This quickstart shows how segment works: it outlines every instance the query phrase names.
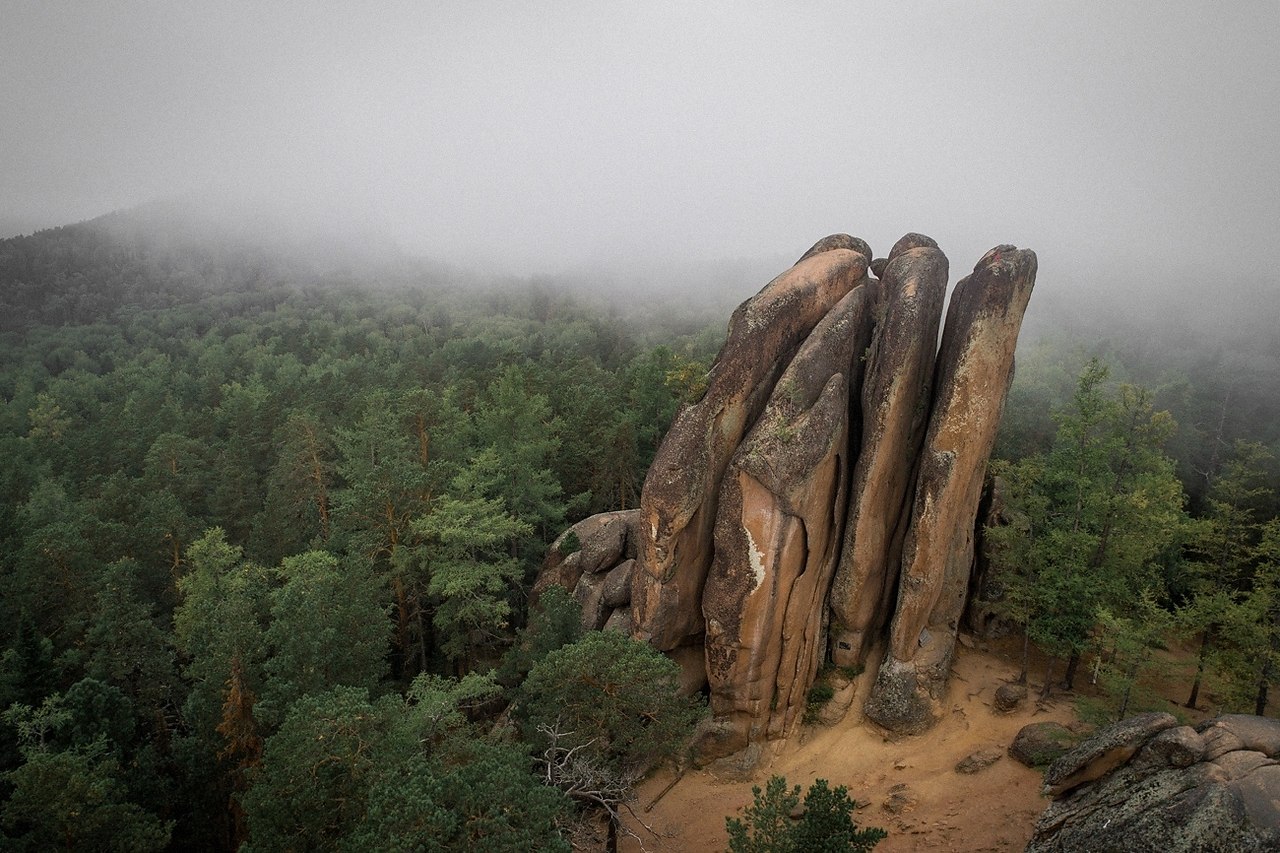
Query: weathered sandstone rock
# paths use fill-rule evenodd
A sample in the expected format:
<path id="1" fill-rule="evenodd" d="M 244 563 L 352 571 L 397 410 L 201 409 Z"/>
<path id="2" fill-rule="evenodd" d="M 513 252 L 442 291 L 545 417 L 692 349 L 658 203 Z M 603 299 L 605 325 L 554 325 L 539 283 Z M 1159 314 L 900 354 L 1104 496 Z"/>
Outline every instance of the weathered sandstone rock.
<path id="1" fill-rule="evenodd" d="M 641 551 L 631 593 L 634 635 L 664 651 L 699 641 L 704 629 L 701 596 L 712 553 L 712 535 L 722 474 L 742 439 L 763 408 L 776 381 L 798 347 L 821 318 L 865 276 L 867 257 L 847 249 L 834 249 L 808 257 L 778 277 L 734 312 L 724 347 L 709 374 L 707 390 L 700 401 L 682 410 L 676 417 L 647 474 L 641 497 Z"/>
<path id="2" fill-rule="evenodd" d="M 990 766 L 1000 760 L 1003 756 L 1003 750 L 996 748 L 987 748 L 970 754 L 955 765 L 955 772 L 962 774 L 971 774 L 976 773 Z"/>
<path id="3" fill-rule="evenodd" d="M 1056 722 L 1047 721 L 1028 724 L 1019 730 L 1009 748 L 1009 754 L 1016 760 L 1029 767 L 1042 767 L 1058 759 L 1068 752 L 1076 737 L 1064 726 Z"/>
<path id="4" fill-rule="evenodd" d="M 853 474 L 842 551 L 830 594 L 832 659 L 839 666 L 863 664 L 872 639 L 886 621 L 897 570 L 903 517 L 917 458 L 927 423 L 936 344 L 947 280 L 948 261 L 939 249 L 924 247 L 901 251 L 886 268 L 880 289 L 885 308 L 866 357 L 866 374 L 861 393 L 862 439 Z"/>
<path id="5" fill-rule="evenodd" d="M 731 460 L 723 478 L 714 537 L 714 557 L 701 600 L 706 622 L 707 665 L 713 714 L 730 719 L 739 736 L 725 744 L 736 749 L 763 737 L 778 737 L 790 728 L 804 710 L 807 694 L 825 650 L 821 647 L 825 599 L 838 554 L 847 487 L 849 394 L 858 392 L 861 354 L 869 342 L 872 317 L 866 288 L 859 286 L 845 296 L 813 330 L 782 375 L 764 411 Z"/>
<path id="6" fill-rule="evenodd" d="M 612 568 L 629 552 L 634 557 L 636 545 L 635 529 L 639 518 L 639 510 L 626 510 L 596 514 L 576 523 L 563 532 L 550 547 L 542 569 L 532 590 L 531 597 L 534 601 L 548 585 L 556 584 L 573 593 L 582 575 L 604 571 Z M 577 542 L 576 548 L 569 548 L 569 542 Z"/>
<path id="7" fill-rule="evenodd" d="M 890 631 L 890 645 L 866 708 L 869 719 L 896 731 L 919 731 L 922 717 L 931 725 L 936 702 L 948 678 L 959 620 L 963 612 L 973 558 L 974 524 L 985 470 L 1012 377 L 1014 352 L 1022 319 L 1034 283 L 1037 260 L 1033 252 L 1003 245 L 989 251 L 957 286 L 949 307 L 935 375 L 933 408 L 919 464 L 910 522 L 903 549 L 897 604 Z"/>
<path id="8" fill-rule="evenodd" d="M 584 631 L 593 631 L 602 629 L 611 611 L 605 604 L 603 599 L 607 575 L 603 573 L 583 573 L 571 594 L 581 607 L 581 626 Z"/>
<path id="9" fill-rule="evenodd" d="M 635 566 L 635 560 L 626 560 L 610 570 L 606 576 L 602 593 L 602 599 L 605 606 L 612 608 L 618 608 L 630 603 L 632 574 Z"/>
<path id="10" fill-rule="evenodd" d="M 996 711 L 1002 713 L 1009 713 L 1016 709 L 1027 696 L 1027 687 L 1023 684 L 1007 683 L 1001 685 L 994 693 L 993 704 Z"/>
<path id="11" fill-rule="evenodd" d="M 872 255 L 872 251 L 869 245 L 862 239 L 841 233 L 827 236 L 817 242 L 801 256 L 797 263 L 815 255 L 836 249 L 844 249 L 853 251 L 862 255 L 870 262 Z"/>
<path id="12" fill-rule="evenodd" d="M 1138 723 L 1128 720 L 1105 729 L 1051 766 L 1045 779 L 1079 777 L 1082 769 L 1098 767 L 1100 759 L 1127 751 L 1131 757 L 1109 767 L 1102 774 L 1057 791 L 1056 798 L 1041 815 L 1027 850 L 1031 853 L 1081 853 L 1110 850 L 1159 853 L 1190 853 L 1194 851 L 1255 851 L 1280 849 L 1280 752 L 1272 751 L 1280 742 L 1280 720 L 1238 716 L 1218 718 L 1193 729 L 1176 726 L 1168 715 L 1143 715 Z M 1207 744 L 1230 748 L 1210 759 Z"/>

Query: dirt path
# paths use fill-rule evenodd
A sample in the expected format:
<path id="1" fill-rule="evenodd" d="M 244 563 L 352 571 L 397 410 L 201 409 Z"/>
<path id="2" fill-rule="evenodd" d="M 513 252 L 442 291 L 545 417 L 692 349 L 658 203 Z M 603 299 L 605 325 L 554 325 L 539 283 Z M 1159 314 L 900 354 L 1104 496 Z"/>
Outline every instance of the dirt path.
<path id="1" fill-rule="evenodd" d="M 1010 715 L 994 714 L 991 703 L 996 688 L 1016 676 L 1017 665 L 994 654 L 959 648 L 947 701 L 950 713 L 926 735 L 889 740 L 880 729 L 861 720 L 860 710 L 871 679 L 863 675 L 858 695 L 844 721 L 832 727 L 809 727 L 777 750 L 771 761 L 765 761 L 752 782 L 721 782 L 708 771 L 691 771 L 644 817 L 660 835 L 657 839 L 642 830 L 649 851 L 720 851 L 726 849 L 725 819 L 752 801 L 751 788 L 778 774 L 805 788 L 816 778 L 825 778 L 833 785 L 846 785 L 856 801 L 869 803 L 856 814 L 859 825 L 883 827 L 890 836 L 876 848 L 877 853 L 920 850 L 959 851 L 1021 851 L 1030 837 L 1033 821 L 1047 804 L 1040 794 L 1040 774 L 1005 755 L 988 768 L 967 776 L 953 770 L 958 761 L 981 749 L 1006 749 L 1021 726 L 1038 721 L 1075 722 L 1070 700 L 1062 699 L 1039 708 L 1032 697 Z M 637 808 L 649 804 L 672 778 L 664 771 L 645 781 L 638 790 Z M 908 804 L 895 814 L 883 807 L 897 785 L 905 785 Z M 640 849 L 633 840 L 625 840 L 620 849 L 631 853 Z"/>

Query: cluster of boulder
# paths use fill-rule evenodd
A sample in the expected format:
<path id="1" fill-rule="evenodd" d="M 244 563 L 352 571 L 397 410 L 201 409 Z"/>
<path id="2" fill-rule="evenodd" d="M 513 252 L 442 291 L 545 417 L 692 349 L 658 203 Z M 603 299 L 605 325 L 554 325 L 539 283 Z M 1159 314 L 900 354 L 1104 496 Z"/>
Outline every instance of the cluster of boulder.
<path id="1" fill-rule="evenodd" d="M 1172 853 L 1280 850 L 1280 720 L 1244 715 L 1225 715 L 1193 727 L 1182 725 L 1170 714 L 1147 712 L 1105 728 L 1051 764 L 1045 774 L 1045 794 L 1055 797 L 1037 822 L 1027 853 L 1093 853 L 1097 851 Z"/>
<path id="2" fill-rule="evenodd" d="M 584 628 L 621 630 L 660 649 L 682 665 L 687 690 L 708 688 L 716 727 L 700 746 L 704 757 L 726 755 L 785 734 L 803 714 L 807 694 L 824 659 L 849 668 L 864 665 L 874 645 L 886 647 L 865 711 L 872 720 L 894 732 L 921 732 L 936 719 L 969 589 L 983 477 L 1012 375 L 1014 348 L 1036 273 L 1035 253 L 1006 245 L 990 250 L 953 290 L 939 346 L 949 262 L 931 238 L 909 233 L 877 260 L 864 240 L 840 234 L 824 238 L 735 312 L 701 400 L 679 411 L 647 474 L 638 509 L 591 517 L 570 528 L 552 547 L 537 586 L 564 585 L 583 605 Z"/>

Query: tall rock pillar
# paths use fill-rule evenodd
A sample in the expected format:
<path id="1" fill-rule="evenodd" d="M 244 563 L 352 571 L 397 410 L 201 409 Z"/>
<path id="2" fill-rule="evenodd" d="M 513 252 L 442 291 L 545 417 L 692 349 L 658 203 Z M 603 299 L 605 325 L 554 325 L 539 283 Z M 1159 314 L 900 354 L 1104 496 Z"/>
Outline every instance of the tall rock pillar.
<path id="1" fill-rule="evenodd" d="M 664 651 L 700 642 L 705 627 L 701 598 L 711 556 L 721 477 L 743 437 L 764 408 L 778 378 L 799 346 L 822 318 L 865 276 L 869 258 L 848 248 L 835 248 L 808 254 L 737 309 L 731 319 L 726 342 L 708 376 L 708 388 L 702 399 L 678 413 L 646 476 L 640 503 L 641 547 L 632 588 L 632 634 Z M 835 244 L 851 245 L 852 238 L 844 238 Z"/>
<path id="2" fill-rule="evenodd" d="M 891 627 L 890 643 L 865 710 L 868 717 L 887 728 L 905 732 L 920 731 L 934 722 L 934 705 L 946 684 L 973 557 L 973 529 L 985 470 L 1012 377 L 1014 353 L 1022 319 L 1034 284 L 1037 265 L 1035 253 L 1006 245 L 990 250 L 956 287 L 948 312 L 937 364 L 933 406 L 919 465 L 909 526 L 903 548 L 897 604 Z"/>
<path id="3" fill-rule="evenodd" d="M 783 736 L 804 709 L 808 692 L 825 651 L 822 647 L 826 594 L 839 552 L 849 469 L 849 400 L 858 393 L 862 370 L 861 357 L 870 339 L 873 304 L 869 286 L 858 286 L 842 299 L 815 328 L 782 375 L 764 411 L 730 461 L 722 483 L 714 535 L 714 556 L 701 601 L 706 621 L 706 656 L 713 714 L 725 724 L 715 751 L 726 755 L 755 742 Z"/>
<path id="4" fill-rule="evenodd" d="M 874 636 L 884 627 L 897 568 L 915 463 L 927 425 L 937 339 L 948 275 L 948 260 L 936 246 L 904 244 L 913 234 L 900 240 L 884 271 L 880 286 L 883 313 L 866 356 L 866 373 L 861 394 L 861 449 L 856 456 L 841 555 L 830 594 L 832 660 L 839 666 L 862 665 Z"/>

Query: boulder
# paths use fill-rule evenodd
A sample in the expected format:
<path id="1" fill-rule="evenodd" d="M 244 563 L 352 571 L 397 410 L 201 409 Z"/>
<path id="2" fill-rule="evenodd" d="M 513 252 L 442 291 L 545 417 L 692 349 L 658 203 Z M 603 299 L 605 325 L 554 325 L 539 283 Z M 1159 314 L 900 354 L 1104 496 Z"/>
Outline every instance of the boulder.
<path id="1" fill-rule="evenodd" d="M 918 461 L 912 509 L 902 553 L 898 597 L 882 672 L 902 679 L 909 668 L 915 673 L 916 704 L 929 704 L 931 717 L 948 680 L 956 635 L 966 599 L 973 558 L 974 527 L 985 472 L 1012 376 L 1014 352 L 1023 315 L 1034 285 L 1037 258 L 1033 252 L 1002 245 L 988 252 L 957 286 L 949 306 L 936 367 L 933 404 L 923 450 Z M 875 691 L 889 685 L 879 675 L 866 712 L 879 724 L 895 732 L 915 723 L 886 716 Z M 891 688 L 898 695 L 904 687 L 898 683 Z M 921 642 L 927 630 L 929 642 Z"/>
<path id="2" fill-rule="evenodd" d="M 881 803 L 881 809 L 890 814 L 897 815 L 916 807 L 917 801 L 911 789 L 903 782 L 892 786 L 889 790 L 888 795 Z"/>
<path id="3" fill-rule="evenodd" d="M 1127 762 L 1156 734 L 1177 725 L 1177 720 L 1170 714 L 1162 712 L 1151 712 L 1133 716 L 1105 728 L 1054 761 L 1047 770 L 1044 779 L 1044 790 L 1047 795 L 1056 796 L 1077 786 L 1097 779 Z"/>
<path id="4" fill-rule="evenodd" d="M 863 665 L 873 637 L 887 620 L 901 540 L 903 508 L 908 499 L 914 464 L 927 422 L 935 350 L 948 272 L 948 261 L 937 248 L 919 248 L 900 253 L 887 268 L 880 290 L 886 306 L 883 319 L 876 328 L 866 360 L 866 371 L 861 394 L 861 441 L 853 471 L 841 553 L 830 594 L 832 661 L 839 666 Z"/>
<path id="5" fill-rule="evenodd" d="M 556 583 L 572 593 L 584 573 L 595 573 L 610 569 L 622 559 L 629 545 L 634 549 L 634 529 L 639 517 L 638 509 L 595 514 L 567 528 L 551 545 L 531 594 L 533 601 L 550 585 Z"/>
<path id="6" fill-rule="evenodd" d="M 808 257 L 769 283 L 734 312 L 723 348 L 708 375 L 707 389 L 702 399 L 678 412 L 647 473 L 640 500 L 641 547 L 632 592 L 633 629 L 636 637 L 664 651 L 699 640 L 704 630 L 701 597 L 712 554 L 712 541 L 722 475 L 742 439 L 761 412 L 779 376 L 800 344 L 833 306 L 865 278 L 868 258 L 849 249 L 835 249 Z"/>
<path id="7" fill-rule="evenodd" d="M 635 566 L 635 560 L 626 560 L 611 569 L 605 577 L 602 594 L 603 603 L 609 608 L 617 608 L 630 604 L 632 574 Z"/>
<path id="8" fill-rule="evenodd" d="M 632 632 L 631 629 L 631 615 L 628 607 L 621 607 L 614 610 L 607 619 L 602 629 L 608 631 L 616 631 L 625 635 L 630 636 Z"/>
<path id="9" fill-rule="evenodd" d="M 1190 853 L 1194 851 L 1251 851 L 1280 849 L 1280 753 L 1270 752 L 1280 734 L 1280 721 L 1257 718 L 1218 718 L 1200 726 L 1198 731 L 1173 724 L 1152 733 L 1154 727 L 1168 723 L 1167 715 L 1143 715 L 1139 722 L 1128 720 L 1103 730 L 1083 745 L 1095 754 L 1106 754 L 1118 746 L 1146 741 L 1129 760 L 1113 765 L 1101 775 L 1059 792 L 1038 820 L 1028 853 L 1082 853 L 1101 850 L 1133 851 L 1140 853 Z M 1230 730 L 1236 725 L 1259 738 L 1246 741 Z M 1234 741 L 1242 744 L 1208 759 L 1209 753 Z M 1075 767 L 1081 759 L 1063 757 L 1064 767 Z"/>
<path id="10" fill-rule="evenodd" d="M 813 330 L 781 377 L 765 409 L 729 463 L 721 486 L 713 560 L 702 597 L 712 712 L 718 717 L 730 718 L 741 736 L 729 745 L 735 750 L 760 737 L 779 738 L 804 714 L 806 695 L 826 650 L 820 648 L 826 596 L 838 554 L 847 483 L 849 388 L 858 389 L 860 356 L 870 337 L 871 315 L 865 288 L 858 287 L 845 296 Z"/>
<path id="11" fill-rule="evenodd" d="M 955 772 L 962 774 L 973 774 L 990 766 L 1002 758 L 1004 754 L 1004 750 L 997 748 L 987 748 L 970 754 L 955 765 Z"/>
<path id="12" fill-rule="evenodd" d="M 583 573 L 572 593 L 581 608 L 581 623 L 583 631 L 593 631 L 602 629 L 610 613 L 610 608 L 606 607 L 603 598 L 607 575 L 596 573 Z"/>
<path id="13" fill-rule="evenodd" d="M 1027 689 L 1024 684 L 1012 683 L 1007 683 L 1002 685 L 996 690 L 993 703 L 996 711 L 1002 713 L 1009 713 L 1016 709 L 1025 699 L 1027 695 Z"/>
<path id="14" fill-rule="evenodd" d="M 891 262 L 898 256 L 913 249 L 921 248 L 938 249 L 936 241 L 926 235 L 913 232 L 909 232 L 899 239 L 890 250 L 887 260 Z"/>
<path id="15" fill-rule="evenodd" d="M 1076 739 L 1072 732 L 1057 722 L 1039 722 L 1026 725 L 1018 732 L 1009 748 L 1009 754 L 1016 760 L 1029 767 L 1042 767 L 1058 759 L 1068 752 Z"/>

